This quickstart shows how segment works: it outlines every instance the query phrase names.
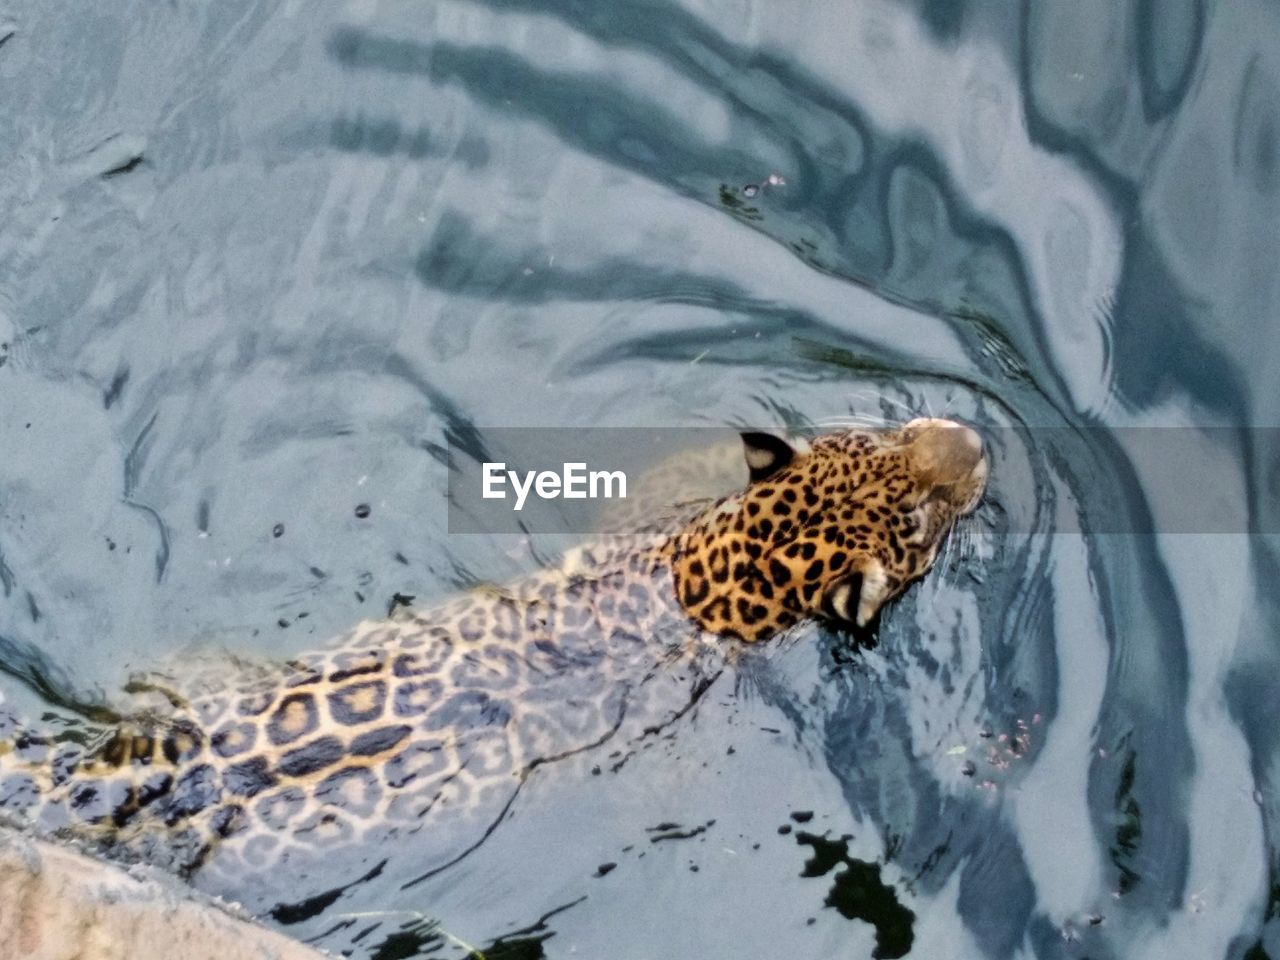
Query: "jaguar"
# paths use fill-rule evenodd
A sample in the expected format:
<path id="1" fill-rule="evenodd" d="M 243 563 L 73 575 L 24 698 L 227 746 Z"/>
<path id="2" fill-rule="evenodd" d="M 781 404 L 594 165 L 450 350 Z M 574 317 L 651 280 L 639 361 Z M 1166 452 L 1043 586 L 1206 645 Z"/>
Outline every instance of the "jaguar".
<path id="1" fill-rule="evenodd" d="M 273 666 L 220 657 L 186 659 L 178 668 L 135 679 L 132 688 L 147 705 L 130 714 L 87 723 L 74 735 L 12 726 L 0 750 L 0 809 L 26 819 L 37 831 L 97 843 L 108 853 L 157 862 L 189 875 L 219 851 L 221 862 L 267 868 L 291 852 L 400 838 L 489 800 L 500 813 L 536 769 L 603 746 L 641 742 L 681 717 L 724 668 L 730 648 L 765 643 L 813 619 L 870 642 L 881 610 L 931 568 L 948 533 L 983 497 L 989 465 L 978 432 L 952 420 L 925 418 L 894 427 L 842 429 L 794 442 L 764 432 L 741 435 L 749 483 L 731 496 L 629 519 L 624 529 L 568 552 L 559 565 L 501 586 L 480 586 L 429 609 L 397 608 L 387 618 L 364 621 L 325 648 Z"/>

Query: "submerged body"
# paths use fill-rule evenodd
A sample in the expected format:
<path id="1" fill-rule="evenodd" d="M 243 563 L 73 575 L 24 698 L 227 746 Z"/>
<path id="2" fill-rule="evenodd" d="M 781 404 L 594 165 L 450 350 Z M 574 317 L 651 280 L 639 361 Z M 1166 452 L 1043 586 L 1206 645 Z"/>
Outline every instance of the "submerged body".
<path id="1" fill-rule="evenodd" d="M 269 669 L 227 663 L 152 682 L 165 707 L 96 730 L 86 742 L 66 743 L 32 733 L 16 735 L 0 759 L 0 808 L 28 816 L 40 830 L 99 840 L 104 848 L 190 872 L 217 850 L 261 871 L 291 851 L 399 838 L 485 804 L 500 817 L 531 770 L 608 744 L 633 745 L 684 714 L 716 676 L 728 643 L 763 641 L 813 617 L 856 632 L 868 630 L 882 606 L 928 569 L 953 522 L 975 506 L 984 489 L 987 466 L 977 434 L 950 421 L 922 420 L 897 429 L 827 434 L 799 450 L 767 435 L 745 434 L 750 485 L 659 532 L 613 538 L 573 552 L 561 566 L 502 587 L 478 589 L 433 609 L 361 624 L 330 648 Z"/>

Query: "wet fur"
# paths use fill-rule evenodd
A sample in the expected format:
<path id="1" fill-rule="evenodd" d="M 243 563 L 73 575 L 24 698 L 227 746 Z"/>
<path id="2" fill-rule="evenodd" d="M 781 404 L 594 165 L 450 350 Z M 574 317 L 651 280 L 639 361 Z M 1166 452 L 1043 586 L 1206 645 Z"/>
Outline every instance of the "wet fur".
<path id="1" fill-rule="evenodd" d="M 727 644 L 764 641 L 814 617 L 866 635 L 883 605 L 929 568 L 955 519 L 974 507 L 985 480 L 985 462 L 968 433 L 942 421 L 916 421 L 901 428 L 841 430 L 797 447 L 766 434 L 743 435 L 751 481 L 744 490 L 647 534 L 606 538 L 567 556 L 561 566 L 503 587 L 481 587 L 432 609 L 361 624 L 329 648 L 273 668 L 249 668 L 228 660 L 147 681 L 160 706 L 124 723 L 94 726 L 82 743 L 22 732 L 0 750 L 0 807 L 26 816 L 43 831 L 99 841 L 103 849 L 189 871 L 201 865 L 213 850 L 232 845 L 257 866 L 270 865 L 296 845 L 312 849 L 415 831 L 423 822 L 494 799 L 500 808 L 533 769 L 613 741 L 626 743 L 647 736 L 682 714 L 711 682 Z"/>

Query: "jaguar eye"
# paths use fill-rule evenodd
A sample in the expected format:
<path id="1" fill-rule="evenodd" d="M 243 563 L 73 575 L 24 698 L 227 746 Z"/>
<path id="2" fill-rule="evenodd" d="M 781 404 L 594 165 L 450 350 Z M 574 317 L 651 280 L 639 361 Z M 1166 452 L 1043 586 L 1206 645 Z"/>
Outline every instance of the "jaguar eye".
<path id="1" fill-rule="evenodd" d="M 859 647 L 872 648 L 876 646 L 880 619 L 880 608 L 863 624 L 858 624 L 858 613 L 864 580 L 862 574 L 855 572 L 830 588 L 824 596 L 821 610 L 823 619 L 834 628 L 850 636 Z"/>
<path id="2" fill-rule="evenodd" d="M 856 572 L 837 583 L 824 594 L 821 608 L 826 619 L 841 624 L 856 626 L 858 606 L 860 602 L 863 579 L 861 574 Z"/>
<path id="3" fill-rule="evenodd" d="M 858 629 L 864 628 L 875 619 L 884 603 L 894 594 L 897 582 L 891 579 L 882 564 L 875 559 L 863 557 L 848 565 L 848 573 L 828 584 L 825 588 L 816 613 L 832 621 L 849 624 Z"/>

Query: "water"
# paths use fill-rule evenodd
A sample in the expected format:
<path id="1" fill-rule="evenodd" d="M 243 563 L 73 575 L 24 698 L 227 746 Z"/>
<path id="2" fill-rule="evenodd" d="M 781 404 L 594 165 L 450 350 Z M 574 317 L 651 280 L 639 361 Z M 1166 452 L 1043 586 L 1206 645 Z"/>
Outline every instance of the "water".
<path id="1" fill-rule="evenodd" d="M 329 899 L 279 903 L 274 919 L 292 933 L 363 956 L 458 956 L 458 939 L 517 956 L 909 956 L 1142 958 L 1278 956 L 1276 542 L 1276 458 L 1257 428 L 1276 425 L 1280 16 L 1265 2 L 950 3 L 566 2 L 133 3 L 107 11 L 48 0 L 0 7 L 0 157 L 0 646 L 9 672 L 6 698 L 37 714 L 56 699 L 111 700 L 127 677 L 197 643 L 280 657 L 314 645 L 405 593 L 426 602 L 476 578 L 500 580 L 532 565 L 540 543 L 448 534 L 441 446 L 504 426 L 809 425 L 831 418 L 947 412 L 996 437 L 990 501 L 937 571 L 887 615 L 878 651 L 854 658 L 822 630 L 747 657 L 658 748 L 592 778 L 535 778 L 494 835 L 449 871 L 419 885 L 411 848 L 384 864 L 333 862 Z M 1194 460 L 1130 457 L 1125 430 L 1214 427 Z M 1216 495 L 1249 508 L 1242 527 L 1168 533 L 1196 496 Z M 1000 467 L 1024 460 L 1036 482 L 1029 500 Z M 196 882 L 236 898 L 256 894 L 216 875 Z"/>

